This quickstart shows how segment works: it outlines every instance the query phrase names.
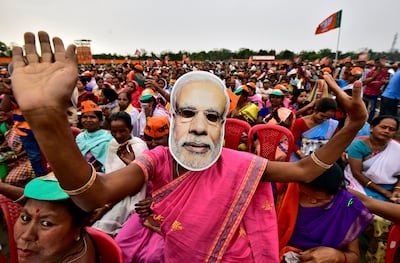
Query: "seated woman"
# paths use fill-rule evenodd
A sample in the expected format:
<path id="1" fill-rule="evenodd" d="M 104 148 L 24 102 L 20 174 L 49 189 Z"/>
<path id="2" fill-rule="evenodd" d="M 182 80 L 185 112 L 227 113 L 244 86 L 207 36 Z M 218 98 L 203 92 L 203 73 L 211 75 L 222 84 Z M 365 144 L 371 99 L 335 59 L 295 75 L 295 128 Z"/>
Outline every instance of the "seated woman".
<path id="1" fill-rule="evenodd" d="M 120 92 L 118 95 L 118 107 L 117 107 L 111 112 L 119 112 L 123 111 L 129 114 L 131 122 L 132 130 L 131 128 L 132 136 L 138 137 L 139 135 L 139 125 L 138 121 L 139 115 L 139 111 L 131 105 L 132 99 L 131 94 L 127 92 Z M 108 118 L 108 122 L 110 123 L 112 119 Z"/>
<path id="2" fill-rule="evenodd" d="M 108 118 L 112 113 L 114 109 L 118 107 L 118 95 L 111 87 L 108 83 L 109 87 L 108 86 L 102 90 L 101 89 L 101 93 L 99 97 L 99 104 L 103 114 L 104 119 L 101 123 L 101 127 L 105 129 L 109 129 L 110 126 Z"/>
<path id="3" fill-rule="evenodd" d="M 400 144 L 392 139 L 399 128 L 399 120 L 393 116 L 378 116 L 370 122 L 371 133 L 369 137 L 354 140 L 347 150 L 348 160 L 348 164 L 345 169 L 345 175 L 353 184 L 351 187 L 368 195 L 377 199 L 388 201 L 392 198 L 400 198 L 400 183 L 399 179 L 400 171 L 400 162 L 397 160 L 400 153 Z"/>
<path id="4" fill-rule="evenodd" d="M 102 112 L 100 108 L 94 102 L 89 100 L 82 103 L 81 116 L 81 123 L 84 131 L 79 134 L 76 138 L 76 142 L 82 154 L 88 162 L 92 164 L 98 172 L 104 172 L 105 168 L 105 161 L 107 152 L 108 144 L 112 138 L 112 135 L 107 131 L 100 128 L 100 123 L 102 119 Z"/>
<path id="5" fill-rule="evenodd" d="M 5 140 L 0 146 L 0 163 L 6 166 L 5 174 L 3 174 L 4 182 L 12 185 L 20 187 L 24 187 L 31 179 L 35 177 L 34 171 L 28 158 L 19 135 L 18 135 L 11 116 L 11 111 L 8 112 L 0 111 L 0 121 L 6 123 L 7 129 L 8 129 L 5 135 Z"/>
<path id="6" fill-rule="evenodd" d="M 400 183 L 399 179 L 400 171 L 400 165 L 398 158 L 400 151 L 400 144 L 392 139 L 399 128 L 399 120 L 393 116 L 386 116 L 382 115 L 372 120 L 370 124 L 371 131 L 370 136 L 354 140 L 352 144 L 347 148 L 348 163 L 344 170 L 346 178 L 351 182 L 349 187 L 365 194 L 373 198 L 384 201 L 400 203 Z M 366 258 L 376 262 L 383 262 L 385 256 L 387 237 L 391 223 L 389 220 L 377 216 L 369 228 L 365 231 L 364 240 L 360 247 L 366 251 Z"/>
<path id="7" fill-rule="evenodd" d="M 60 187 L 54 175 L 48 175 L 41 177 L 35 178 L 26 185 L 22 199 L 23 205 L 20 216 L 14 226 L 14 236 L 18 251 L 18 259 L 20 263 L 29 262 L 47 262 L 51 263 L 62 262 L 99 262 L 96 253 L 95 244 L 86 232 L 84 227 L 89 217 L 89 214 L 80 209 Z"/>
<path id="8" fill-rule="evenodd" d="M 296 115 L 296 118 L 298 118 L 306 116 L 310 111 L 312 112 L 315 104 L 315 100 L 311 102 L 307 100 L 307 93 L 305 89 L 303 89 L 293 88 L 293 96 L 290 103 L 288 108 L 292 110 Z"/>
<path id="9" fill-rule="evenodd" d="M 345 186 L 343 173 L 340 167 L 336 163 L 317 178 L 310 183 L 300 183 L 277 184 L 277 195 L 276 202 L 280 250 L 281 257 L 287 256 L 296 257 L 302 262 L 310 261 L 317 262 L 359 262 L 358 238 L 362 231 L 372 221 L 373 216 L 357 198 L 352 194 L 345 190 Z"/>
<path id="10" fill-rule="evenodd" d="M 245 121 L 249 123 L 251 126 L 255 124 L 257 120 L 257 115 L 259 111 L 259 109 L 257 105 L 253 103 L 248 101 L 248 99 L 250 92 L 249 88 L 245 85 L 240 85 L 234 92 L 234 94 L 238 96 L 237 102 L 236 104 L 230 113 L 230 117 L 240 119 Z"/>
<path id="11" fill-rule="evenodd" d="M 97 103 L 98 100 L 96 96 L 91 92 L 86 90 L 86 88 L 87 80 L 83 77 L 79 77 L 78 81 L 77 79 L 76 88 L 78 97 L 77 98 L 77 105 L 78 111 L 80 111 L 82 106 L 82 102 L 85 101 L 89 100 L 93 101 Z"/>
<path id="12" fill-rule="evenodd" d="M 113 139 L 109 142 L 107 155 L 105 163 L 105 172 L 109 173 L 124 167 L 141 155 L 143 151 L 147 149 L 146 143 L 137 137 L 132 137 L 132 126 L 130 117 L 128 113 L 122 111 L 114 113 L 110 116 L 110 129 Z M 146 185 L 144 185 L 141 190 L 135 195 L 126 197 L 114 205 L 108 204 L 104 207 L 97 210 L 96 218 L 92 218 L 95 222 L 92 226 L 103 231 L 112 236 L 115 236 L 129 217 L 134 213 L 136 203 L 145 198 L 146 194 Z"/>
<path id="13" fill-rule="evenodd" d="M 322 98 L 316 102 L 313 114 L 297 119 L 296 120 L 293 126 L 292 131 L 295 143 L 294 150 L 291 157 L 291 161 L 296 161 L 303 158 L 321 147 L 333 136 L 337 129 L 338 121 L 331 119 L 335 114 L 337 106 L 336 102 L 331 98 Z"/>
<path id="14" fill-rule="evenodd" d="M 284 107 L 283 103 L 284 95 L 282 91 L 278 89 L 274 89 L 269 96 L 270 106 L 262 108 L 258 114 L 258 123 L 262 123 L 277 124 L 285 127 L 291 129 L 295 119 L 294 113 L 289 109 Z"/>

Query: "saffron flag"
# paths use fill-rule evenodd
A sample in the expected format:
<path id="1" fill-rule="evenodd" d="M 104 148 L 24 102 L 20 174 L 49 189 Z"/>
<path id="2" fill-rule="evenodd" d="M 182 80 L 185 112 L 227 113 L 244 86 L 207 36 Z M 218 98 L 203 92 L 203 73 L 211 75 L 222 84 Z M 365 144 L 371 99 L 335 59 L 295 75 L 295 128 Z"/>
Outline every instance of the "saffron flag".
<path id="1" fill-rule="evenodd" d="M 368 60 L 369 56 L 369 52 L 362 52 L 364 53 L 360 53 L 358 57 L 358 61 L 364 61 L 366 62 Z"/>
<path id="2" fill-rule="evenodd" d="M 337 28 L 341 26 L 342 10 L 339 11 L 333 14 L 320 23 L 317 28 L 315 32 L 315 34 L 319 34 L 327 32 L 333 29 Z"/>

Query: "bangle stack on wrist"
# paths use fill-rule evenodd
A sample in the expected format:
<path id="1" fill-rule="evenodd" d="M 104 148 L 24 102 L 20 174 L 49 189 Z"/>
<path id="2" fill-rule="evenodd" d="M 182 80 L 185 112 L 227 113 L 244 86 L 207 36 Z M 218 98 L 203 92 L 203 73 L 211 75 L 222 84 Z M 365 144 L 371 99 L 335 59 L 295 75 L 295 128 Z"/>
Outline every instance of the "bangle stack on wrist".
<path id="1" fill-rule="evenodd" d="M 332 167 L 334 165 L 332 164 L 327 164 L 319 159 L 315 154 L 315 152 L 312 152 L 310 156 L 314 163 L 320 167 L 324 169 L 328 169 Z"/>

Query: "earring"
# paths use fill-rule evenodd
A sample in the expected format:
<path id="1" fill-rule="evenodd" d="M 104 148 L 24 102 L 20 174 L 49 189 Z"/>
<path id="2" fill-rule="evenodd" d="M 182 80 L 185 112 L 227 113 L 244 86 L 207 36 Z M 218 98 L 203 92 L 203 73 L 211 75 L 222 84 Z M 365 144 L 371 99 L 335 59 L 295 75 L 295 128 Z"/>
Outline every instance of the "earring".
<path id="1" fill-rule="evenodd" d="M 77 241 L 79 241 L 81 237 L 79 236 L 78 235 L 75 239 L 75 241 L 79 242 Z"/>

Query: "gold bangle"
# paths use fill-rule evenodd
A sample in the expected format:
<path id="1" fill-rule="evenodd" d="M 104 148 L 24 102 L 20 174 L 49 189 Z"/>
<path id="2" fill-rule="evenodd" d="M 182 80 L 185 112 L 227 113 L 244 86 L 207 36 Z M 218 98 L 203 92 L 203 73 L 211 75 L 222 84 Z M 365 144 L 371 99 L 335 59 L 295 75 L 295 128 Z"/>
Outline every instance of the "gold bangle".
<path id="1" fill-rule="evenodd" d="M 91 175 L 88 181 L 82 186 L 76 189 L 72 190 L 66 190 L 64 189 L 60 186 L 62 190 L 66 193 L 71 196 L 74 196 L 79 195 L 85 192 L 90 188 L 92 187 L 97 177 L 97 173 L 96 170 L 93 165 L 89 163 L 89 164 L 91 168 Z"/>
<path id="2" fill-rule="evenodd" d="M 373 182 L 370 180 L 366 183 L 365 187 L 368 188 Z"/>
<path id="3" fill-rule="evenodd" d="M 332 164 L 327 164 L 320 160 L 315 154 L 315 152 L 312 152 L 310 158 L 311 156 L 311 158 L 315 164 L 324 169 L 328 169 L 332 167 L 334 165 Z"/>

